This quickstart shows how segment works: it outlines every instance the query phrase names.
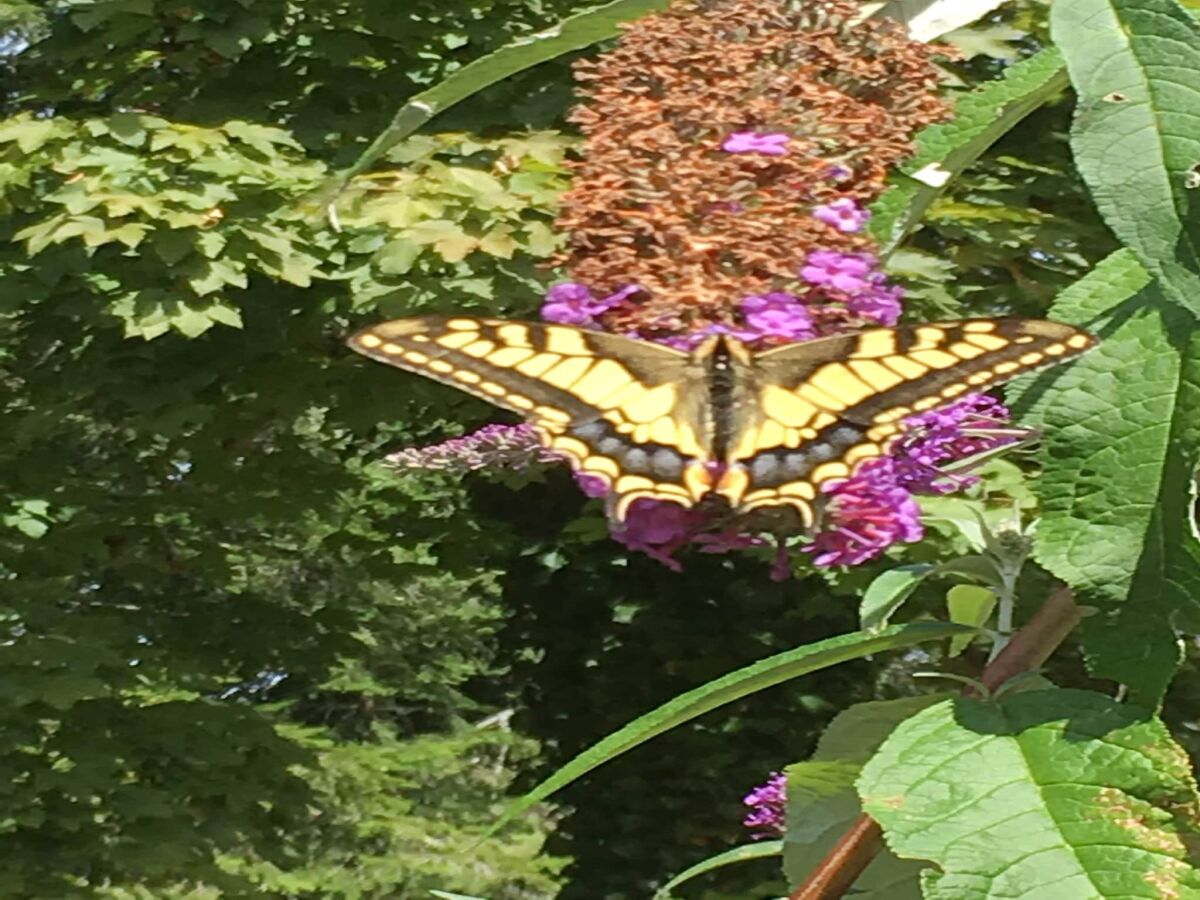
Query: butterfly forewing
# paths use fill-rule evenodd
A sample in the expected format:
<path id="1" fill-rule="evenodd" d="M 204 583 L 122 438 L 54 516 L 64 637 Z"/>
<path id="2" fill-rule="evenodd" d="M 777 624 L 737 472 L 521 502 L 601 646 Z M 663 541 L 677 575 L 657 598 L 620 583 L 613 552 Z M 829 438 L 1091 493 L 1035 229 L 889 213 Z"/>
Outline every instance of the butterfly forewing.
<path id="1" fill-rule="evenodd" d="M 567 458 L 576 471 L 602 480 L 609 490 L 610 513 L 622 520 L 631 503 L 641 498 L 666 500 L 688 506 L 696 502 L 712 487 L 706 464 L 711 460 L 708 384 L 687 354 L 649 343 L 572 327 L 469 317 L 418 317 L 382 323 L 355 334 L 348 345 L 374 359 L 439 380 L 527 417 L 546 448 Z"/>
<path id="2" fill-rule="evenodd" d="M 966 393 L 983 390 L 1027 372 L 1078 355 L 1093 346 L 1096 339 L 1073 327 L 1039 320 L 991 319 L 880 328 L 777 348 L 756 355 L 739 372 L 739 397 L 728 443 L 727 470 L 715 490 L 741 511 L 782 504 L 794 507 L 811 527 L 822 484 L 848 476 L 859 461 L 882 454 L 908 416 L 948 404 Z"/>

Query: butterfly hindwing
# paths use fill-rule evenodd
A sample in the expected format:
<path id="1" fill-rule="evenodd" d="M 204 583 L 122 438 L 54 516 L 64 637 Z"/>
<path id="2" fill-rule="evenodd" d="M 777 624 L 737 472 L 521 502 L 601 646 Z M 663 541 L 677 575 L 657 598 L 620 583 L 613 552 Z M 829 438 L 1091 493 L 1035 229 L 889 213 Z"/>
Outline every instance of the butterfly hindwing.
<path id="1" fill-rule="evenodd" d="M 604 481 L 613 517 L 622 520 L 630 504 L 640 498 L 660 499 L 691 506 L 712 487 L 705 464 L 711 459 L 708 385 L 692 367 L 690 355 L 654 344 L 568 326 L 465 317 L 417 317 L 384 322 L 355 334 L 348 345 L 374 359 L 436 379 L 523 415 L 534 428 L 544 447 L 567 458 L 578 472 Z"/>
<path id="2" fill-rule="evenodd" d="M 986 319 L 879 328 L 782 347 L 756 354 L 741 375 L 740 401 L 735 408 L 724 477 L 715 489 L 741 511 L 781 504 L 793 506 L 811 527 L 823 483 L 847 477 L 859 461 L 882 454 L 909 416 L 945 405 L 962 395 L 995 386 L 1021 374 L 1080 354 L 1096 343 L 1090 335 L 1069 326 L 1040 320 Z"/>

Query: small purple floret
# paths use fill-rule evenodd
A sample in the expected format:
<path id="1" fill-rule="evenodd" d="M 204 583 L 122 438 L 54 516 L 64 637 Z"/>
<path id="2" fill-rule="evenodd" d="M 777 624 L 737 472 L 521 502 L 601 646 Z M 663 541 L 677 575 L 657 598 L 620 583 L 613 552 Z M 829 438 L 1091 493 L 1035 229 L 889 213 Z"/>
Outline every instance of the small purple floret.
<path id="1" fill-rule="evenodd" d="M 628 510 L 624 522 L 612 532 L 612 537 L 632 550 L 643 552 L 674 571 L 682 571 L 682 564 L 673 557 L 674 553 L 688 542 L 702 524 L 703 514 L 674 503 L 644 499 L 635 501 Z"/>
<path id="2" fill-rule="evenodd" d="M 825 507 L 825 527 L 804 550 L 814 555 L 814 564 L 820 566 L 856 565 L 877 557 L 888 547 L 897 542 L 912 542 L 920 540 L 924 534 L 919 508 L 908 490 L 898 484 L 895 460 L 888 456 L 863 461 L 849 478 L 828 482 L 821 489 L 829 498 Z"/>
<path id="3" fill-rule="evenodd" d="M 755 831 L 751 835 L 753 839 L 775 839 L 783 836 L 785 828 L 787 797 L 787 779 L 783 773 L 773 773 L 765 783 L 755 788 L 743 798 L 743 803 L 752 808 L 743 821 L 744 826 Z"/>
<path id="4" fill-rule="evenodd" d="M 866 222 L 870 217 L 870 212 L 860 207 L 853 198 L 845 197 L 816 207 L 813 211 L 814 218 L 836 228 L 843 233 L 856 233 L 862 230 Z"/>
<path id="5" fill-rule="evenodd" d="M 808 255 L 800 274 L 805 281 L 816 286 L 826 286 L 848 293 L 854 293 L 867 289 L 870 285 L 869 277 L 877 263 L 876 257 L 868 253 L 844 253 L 836 251 L 812 251 Z"/>
<path id="6" fill-rule="evenodd" d="M 532 427 L 527 424 L 516 425 L 492 424 L 481 428 L 471 434 L 422 448 L 407 448 L 387 456 L 387 462 L 399 467 L 457 471 L 467 471 L 490 467 L 503 468 L 522 468 L 534 462 L 558 461 L 559 457 L 546 451 L 542 448 Z"/>
<path id="7" fill-rule="evenodd" d="M 892 447 L 889 454 L 895 459 L 897 483 L 912 491 L 936 494 L 946 494 L 974 484 L 978 480 L 976 476 L 945 473 L 939 468 L 942 464 L 999 448 L 1018 440 L 1012 429 L 1000 431 L 997 426 L 1003 426 L 1009 419 L 1009 411 L 1005 406 L 987 395 L 969 395 L 946 407 L 906 418 L 904 435 Z"/>
<path id="8" fill-rule="evenodd" d="M 597 316 L 617 306 L 630 296 L 641 289 L 636 285 L 629 285 L 604 298 L 596 298 L 588 287 L 578 283 L 566 282 L 553 286 L 547 293 L 539 314 L 544 320 L 561 324 L 584 326 L 594 325 Z"/>
<path id="9" fill-rule="evenodd" d="M 899 318 L 905 291 L 902 286 L 888 284 L 885 276 L 879 272 L 872 274 L 865 289 L 850 296 L 847 300 L 847 307 L 850 312 L 863 319 L 875 323 L 888 326 L 895 325 Z"/>
<path id="10" fill-rule="evenodd" d="M 763 295 L 753 295 L 743 298 L 739 306 L 747 325 L 756 333 L 755 337 L 769 337 L 795 341 L 806 340 L 815 336 L 812 320 L 807 308 L 794 295 L 784 292 L 773 292 Z"/>
<path id="11" fill-rule="evenodd" d="M 778 156 L 785 155 L 788 151 L 788 144 L 791 139 L 790 135 L 783 133 L 764 133 L 749 131 L 733 133 L 726 137 L 721 146 L 722 150 L 729 153 L 754 153 L 772 156 Z"/>

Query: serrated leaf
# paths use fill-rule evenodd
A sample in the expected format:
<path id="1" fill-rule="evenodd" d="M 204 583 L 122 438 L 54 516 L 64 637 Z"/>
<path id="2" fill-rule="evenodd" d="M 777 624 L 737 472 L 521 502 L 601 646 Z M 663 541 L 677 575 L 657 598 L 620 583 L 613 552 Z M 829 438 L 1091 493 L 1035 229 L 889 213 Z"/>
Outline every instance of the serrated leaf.
<path id="1" fill-rule="evenodd" d="M 214 303 L 204 309 L 204 314 L 214 322 L 238 329 L 244 328 L 240 310 L 233 306 L 223 303 Z"/>
<path id="2" fill-rule="evenodd" d="M 1008 695 L 995 702 L 959 698 L 933 706 L 900 724 L 862 771 L 857 785 L 866 811 L 884 827 L 889 847 L 901 856 L 935 863 L 942 871 L 925 873 L 923 884 L 926 900 L 987 900 L 998 897 L 1195 897 L 1200 890 L 1200 873 L 1190 864 L 1187 843 L 1197 832 L 1196 810 L 1200 804 L 1187 758 L 1162 723 L 1138 707 L 1121 704 L 1101 694 L 1075 690 L 1042 690 Z"/>
<path id="3" fill-rule="evenodd" d="M 191 269 L 192 274 L 187 275 L 187 282 L 196 294 L 201 297 L 221 291 L 227 286 L 245 288 L 248 284 L 248 279 L 243 265 L 226 260 L 218 259 L 201 261 Z"/>
<path id="4" fill-rule="evenodd" d="M 891 627 L 875 634 L 853 633 L 832 638 L 769 657 L 678 696 L 606 737 L 578 755 L 509 807 L 488 833 L 493 832 L 506 822 L 602 764 L 667 731 L 725 704 L 813 671 L 884 651 L 942 639 L 965 632 L 962 628 L 949 623 L 926 622 Z"/>
<path id="5" fill-rule="evenodd" d="M 201 310 L 181 305 L 177 310 L 169 315 L 168 320 L 170 327 L 187 337 L 192 338 L 198 337 L 213 327 L 217 320 L 210 315 L 208 309 Z"/>
<path id="6" fill-rule="evenodd" d="M 1200 456 L 1200 335 L 1191 316 L 1163 296 L 1130 250 L 1123 250 L 1106 259 L 1090 274 L 1062 293 L 1050 311 L 1053 318 L 1091 328 L 1103 338 L 1099 348 L 1064 368 L 1015 384 L 1009 393 L 1022 419 L 1043 429 L 1043 443 L 1037 454 L 1045 469 L 1037 487 L 1043 503 L 1034 556 L 1042 566 L 1077 589 L 1080 601 L 1101 611 L 1084 622 L 1084 644 L 1091 670 L 1098 676 L 1125 682 L 1138 702 L 1155 706 L 1180 657 L 1172 624 L 1182 615 L 1194 627 L 1200 620 L 1200 567 L 1196 562 L 1197 543 L 1189 529 L 1189 487 Z"/>
<path id="7" fill-rule="evenodd" d="M 416 224 L 405 232 L 404 237 L 418 244 L 432 246 L 435 252 L 448 262 L 460 262 L 470 253 L 478 247 L 478 239 L 466 233 L 459 223 L 444 219 L 431 219 Z"/>
<path id="8" fill-rule="evenodd" d="M 1050 48 L 1007 68 L 1003 78 L 966 94 L 956 102 L 953 120 L 925 128 L 916 138 L 917 150 L 915 156 L 900 167 L 893 186 L 873 205 L 869 229 L 880 245 L 881 256 L 887 258 L 917 225 L 929 207 L 944 191 L 949 182 L 974 161 L 996 140 L 1023 118 L 1067 86 L 1065 66 L 1057 50 Z"/>
<path id="9" fill-rule="evenodd" d="M 478 241 L 478 249 L 490 255 L 505 259 L 511 259 L 518 248 L 517 242 L 512 238 L 512 226 L 502 225 L 491 230 Z"/>
<path id="10" fill-rule="evenodd" d="M 784 847 L 784 867 L 790 883 L 798 884 L 825 855 L 862 810 L 854 785 L 862 765 L 900 722 L 946 697 L 942 693 L 882 701 L 872 701 L 853 705 L 838 714 L 824 732 L 810 760 L 786 767 L 788 798 Z M 853 897 L 868 900 L 914 900 L 920 897 L 918 882 L 921 866 L 895 857 L 890 851 L 883 850 L 855 882 Z"/>
<path id="11" fill-rule="evenodd" d="M 127 112 L 117 112 L 107 118 L 107 131 L 119 142 L 131 147 L 140 147 L 145 144 L 147 136 L 139 115 Z"/>
<path id="12" fill-rule="evenodd" d="M 1195 126 L 1200 113 L 1200 84 L 1194 76 L 1200 69 L 1200 29 L 1195 18 L 1172 0 L 1074 0 L 1051 6 L 1052 35 L 1063 52 L 1079 99 L 1072 134 L 1072 148 L 1079 168 L 1104 219 L 1120 240 L 1134 251 L 1147 270 L 1160 278 L 1167 297 L 1200 316 L 1200 204 L 1188 179 L 1200 163 L 1200 134 Z"/>
<path id="13" fill-rule="evenodd" d="M 0 143 L 15 142 L 22 153 L 29 154 L 37 152 L 51 139 L 69 133 L 67 126 L 53 118 L 34 118 L 26 113 L 0 124 Z"/>

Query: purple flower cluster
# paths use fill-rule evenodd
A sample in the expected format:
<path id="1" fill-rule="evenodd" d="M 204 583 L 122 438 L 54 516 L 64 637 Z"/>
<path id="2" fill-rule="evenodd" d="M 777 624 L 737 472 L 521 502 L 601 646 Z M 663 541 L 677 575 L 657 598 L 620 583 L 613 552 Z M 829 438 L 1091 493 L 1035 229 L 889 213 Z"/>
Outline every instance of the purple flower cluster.
<path id="1" fill-rule="evenodd" d="M 969 486 L 978 480 L 976 476 L 949 474 L 940 469 L 941 464 L 997 449 L 1018 440 L 1020 431 L 1000 427 L 1008 420 L 1008 409 L 989 396 L 976 394 L 967 396 L 946 407 L 907 418 L 903 435 L 890 446 L 888 456 L 868 460 L 858 466 L 849 478 L 826 484 L 823 491 L 827 496 L 824 527 L 804 549 L 814 555 L 815 566 L 855 565 L 877 557 L 895 542 L 913 542 L 923 538 L 920 511 L 912 493 L 946 494 Z"/>
<path id="2" fill-rule="evenodd" d="M 857 233 L 861 231 L 870 217 L 870 212 L 860 207 L 854 199 L 849 197 L 843 197 L 826 204 L 819 205 L 813 209 L 813 217 L 836 228 L 843 233 Z"/>
<path id="3" fill-rule="evenodd" d="M 818 566 L 856 565 L 876 557 L 894 543 L 919 541 L 924 535 L 919 509 L 910 492 L 898 482 L 895 459 L 887 456 L 865 461 L 858 466 L 851 477 L 825 484 L 823 490 L 827 497 L 822 530 L 803 549 L 814 556 L 813 563 Z"/>
<path id="4" fill-rule="evenodd" d="M 807 307 L 794 295 L 784 292 L 774 292 L 763 295 L 753 295 L 743 298 L 739 304 L 746 326 L 755 338 L 778 338 L 790 341 L 806 340 L 816 336 L 812 319 Z"/>
<path id="5" fill-rule="evenodd" d="M 799 273 L 802 279 L 815 287 L 829 289 L 836 292 L 844 302 L 849 312 L 862 319 L 884 325 L 894 325 L 899 318 L 904 291 L 903 287 L 889 285 L 885 275 L 878 270 L 878 260 L 873 254 L 858 252 L 845 253 L 836 251 L 818 250 L 809 253 Z"/>
<path id="6" fill-rule="evenodd" d="M 721 148 L 725 152 L 738 154 L 743 153 L 751 153 L 772 156 L 782 156 L 788 152 L 788 145 L 791 139 L 789 134 L 781 133 L 764 133 L 748 131 L 729 134 L 722 143 Z"/>
<path id="7" fill-rule="evenodd" d="M 897 478 L 907 489 L 922 493 L 947 494 L 978 482 L 977 476 L 949 474 L 941 470 L 940 465 L 997 449 L 1020 440 L 1021 432 L 1005 425 L 1009 419 L 1009 409 L 989 395 L 974 394 L 966 396 L 952 405 L 904 419 L 905 433 L 891 450 L 897 465 Z"/>
<path id="8" fill-rule="evenodd" d="M 743 803 L 752 808 L 743 821 L 744 826 L 753 830 L 752 839 L 777 839 L 785 834 L 787 795 L 787 780 L 784 774 L 776 772 L 771 774 L 768 780 L 755 788 L 743 798 Z"/>
<path id="9" fill-rule="evenodd" d="M 588 327 L 597 325 L 596 317 L 612 309 L 640 290 L 637 285 L 631 285 L 603 298 L 596 298 L 587 286 L 573 282 L 566 282 L 554 286 L 548 291 L 540 311 L 542 318 L 551 322 Z"/>
<path id="10" fill-rule="evenodd" d="M 532 427 L 526 424 L 515 425 L 491 424 L 483 427 L 471 434 L 422 448 L 409 448 L 390 454 L 386 458 L 389 463 L 400 468 L 418 468 L 461 472 L 485 468 L 522 468 L 536 461 L 544 462 L 559 459 L 542 448 Z"/>
<path id="11" fill-rule="evenodd" d="M 725 553 L 762 545 L 764 541 L 758 537 L 741 533 L 732 528 L 717 532 L 707 531 L 711 521 L 705 513 L 668 502 L 643 499 L 632 503 L 624 522 L 611 533 L 613 538 L 632 550 L 642 552 L 675 571 L 682 571 L 682 565 L 673 555 L 684 547 L 692 543 L 705 553 Z"/>

